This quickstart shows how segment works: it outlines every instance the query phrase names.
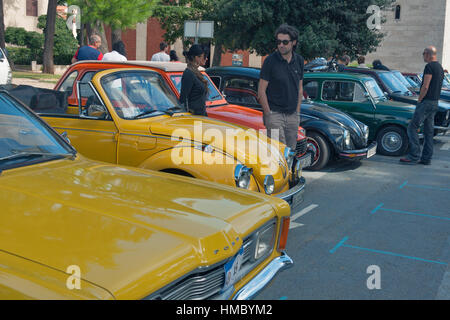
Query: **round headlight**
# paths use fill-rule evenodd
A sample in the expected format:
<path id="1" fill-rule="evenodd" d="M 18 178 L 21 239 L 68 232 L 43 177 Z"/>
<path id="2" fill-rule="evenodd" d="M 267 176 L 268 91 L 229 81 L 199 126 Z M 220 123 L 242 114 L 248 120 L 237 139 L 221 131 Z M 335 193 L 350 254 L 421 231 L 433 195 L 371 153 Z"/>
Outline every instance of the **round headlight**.
<path id="1" fill-rule="evenodd" d="M 274 191 L 274 180 L 273 176 L 269 175 L 268 174 L 265 178 L 264 182 L 264 186 L 265 192 L 266 194 L 271 195 Z"/>
<path id="2" fill-rule="evenodd" d="M 250 184 L 251 175 L 253 170 L 241 164 L 238 164 L 235 169 L 235 182 L 237 187 L 245 189 L 248 189 Z"/>
<path id="3" fill-rule="evenodd" d="M 295 154 L 295 151 L 291 151 L 293 150 L 289 147 L 286 147 L 284 151 L 284 156 L 286 160 L 288 166 L 288 170 L 291 170 L 292 167 Z"/>

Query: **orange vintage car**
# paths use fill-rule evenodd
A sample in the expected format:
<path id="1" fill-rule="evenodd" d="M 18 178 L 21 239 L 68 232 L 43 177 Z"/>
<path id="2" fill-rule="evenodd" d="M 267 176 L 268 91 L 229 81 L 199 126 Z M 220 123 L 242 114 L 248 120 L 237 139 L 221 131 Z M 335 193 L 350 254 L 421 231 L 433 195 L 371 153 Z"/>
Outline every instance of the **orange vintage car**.
<path id="1" fill-rule="evenodd" d="M 161 74 L 178 98 L 179 96 L 182 74 L 187 66 L 185 63 L 177 63 L 138 61 L 118 62 L 85 61 L 81 61 L 70 66 L 57 83 L 54 89 L 60 91 L 69 91 L 68 104 L 74 106 L 78 105 L 77 94 L 76 81 L 89 82 L 97 71 L 106 69 L 119 68 L 144 68 L 157 71 Z M 203 68 L 202 71 L 209 84 L 209 96 L 207 102 L 207 112 L 209 117 L 255 129 L 256 130 L 266 130 L 262 120 L 262 112 L 246 107 L 229 104 L 224 97 L 216 87 L 204 70 Z M 300 168 L 305 168 L 310 166 L 315 156 L 313 149 L 308 146 L 305 129 L 299 127 L 296 150 L 296 161 L 300 163 Z"/>

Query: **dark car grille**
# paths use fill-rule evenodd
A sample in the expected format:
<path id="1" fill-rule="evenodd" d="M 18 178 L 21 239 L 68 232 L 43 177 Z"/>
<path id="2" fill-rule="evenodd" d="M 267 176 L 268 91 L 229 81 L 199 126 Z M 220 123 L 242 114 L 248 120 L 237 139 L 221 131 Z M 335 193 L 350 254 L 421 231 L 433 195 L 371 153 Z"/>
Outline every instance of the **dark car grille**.
<path id="1" fill-rule="evenodd" d="M 296 150 L 295 149 L 297 156 L 301 156 L 305 154 L 307 150 L 307 139 L 303 139 L 299 141 L 297 141 Z"/>
<path id="2" fill-rule="evenodd" d="M 438 126 L 446 127 L 449 125 L 450 119 L 447 119 L 446 121 L 447 113 L 448 112 L 446 109 L 445 111 L 441 111 L 436 113 L 435 118 L 435 125 Z"/>

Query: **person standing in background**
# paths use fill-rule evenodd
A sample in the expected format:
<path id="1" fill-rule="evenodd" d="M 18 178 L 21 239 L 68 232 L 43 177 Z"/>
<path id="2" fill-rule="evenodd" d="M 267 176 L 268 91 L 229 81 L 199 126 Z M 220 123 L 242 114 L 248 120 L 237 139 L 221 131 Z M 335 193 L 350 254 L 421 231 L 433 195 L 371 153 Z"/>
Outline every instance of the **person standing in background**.
<path id="1" fill-rule="evenodd" d="M 112 47 L 113 50 L 110 52 L 105 54 L 103 57 L 102 61 L 119 61 L 119 62 L 123 61 L 127 61 L 126 54 L 125 46 L 123 42 L 120 40 L 116 42 L 115 42 Z"/>
<path id="2" fill-rule="evenodd" d="M 206 101 L 208 90 L 208 82 L 198 68 L 205 64 L 205 57 L 204 52 L 201 46 L 194 43 L 187 53 L 186 51 L 182 54 L 186 57 L 187 67 L 183 73 L 181 81 L 180 103 L 190 112 L 195 115 L 207 116 L 206 109 Z"/>
<path id="3" fill-rule="evenodd" d="M 180 62 L 176 52 L 175 50 L 171 50 L 170 53 L 170 62 Z"/>
<path id="4" fill-rule="evenodd" d="M 423 78 L 417 105 L 412 119 L 408 126 L 409 150 L 407 157 L 400 159 L 400 162 L 406 164 L 415 164 L 418 162 L 424 165 L 430 165 L 433 153 L 434 123 L 435 115 L 438 109 L 438 105 L 444 77 L 444 72 L 442 66 L 437 60 L 437 51 L 435 47 L 431 46 L 424 49 L 423 58 L 426 64 L 423 74 Z M 424 125 L 424 144 L 422 154 L 420 152 L 420 145 L 419 141 L 418 130 L 423 123 Z"/>
<path id="5" fill-rule="evenodd" d="M 168 54 L 169 48 L 167 43 L 163 42 L 161 42 L 160 45 L 160 52 L 157 53 L 152 56 L 151 61 L 169 62 L 170 61 L 170 57 Z"/>
<path id="6" fill-rule="evenodd" d="M 89 60 L 101 60 L 103 59 L 103 55 L 98 49 L 101 45 L 101 40 L 100 36 L 96 35 L 93 35 L 89 38 L 91 45 L 88 45 L 80 47 L 77 51 L 72 59 L 72 63 L 74 63 L 78 61 Z"/>

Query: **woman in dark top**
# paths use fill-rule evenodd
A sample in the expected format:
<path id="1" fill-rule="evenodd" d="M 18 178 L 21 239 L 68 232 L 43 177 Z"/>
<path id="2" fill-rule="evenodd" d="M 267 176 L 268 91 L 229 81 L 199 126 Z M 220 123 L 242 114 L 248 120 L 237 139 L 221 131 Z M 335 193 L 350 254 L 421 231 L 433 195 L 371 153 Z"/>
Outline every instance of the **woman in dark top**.
<path id="1" fill-rule="evenodd" d="M 183 54 L 186 58 L 187 62 L 187 67 L 184 72 L 182 77 L 181 84 L 180 103 L 184 105 L 188 111 L 195 115 L 207 116 L 206 109 L 206 99 L 208 91 L 208 85 L 207 81 L 199 70 L 198 71 L 199 66 L 203 65 L 205 61 L 204 52 L 200 45 L 194 44 L 188 52 L 184 52 Z"/>

